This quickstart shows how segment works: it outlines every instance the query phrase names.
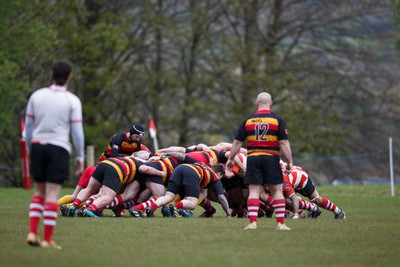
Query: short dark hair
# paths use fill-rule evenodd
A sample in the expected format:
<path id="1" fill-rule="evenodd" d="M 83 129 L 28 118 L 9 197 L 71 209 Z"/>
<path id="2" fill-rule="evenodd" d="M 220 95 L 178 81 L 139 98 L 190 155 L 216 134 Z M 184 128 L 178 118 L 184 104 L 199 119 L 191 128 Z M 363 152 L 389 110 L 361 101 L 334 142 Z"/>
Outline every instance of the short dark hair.
<path id="1" fill-rule="evenodd" d="M 225 169 L 224 169 L 223 165 L 219 164 L 215 164 L 217 165 L 212 165 L 211 167 L 214 172 L 217 173 L 221 173 L 222 177 L 225 173 Z"/>
<path id="2" fill-rule="evenodd" d="M 55 84 L 58 85 L 65 85 L 67 82 L 68 77 L 72 71 L 72 64 L 69 60 L 65 59 L 61 59 L 63 60 L 58 60 L 53 63 L 52 68 L 52 76 Z"/>

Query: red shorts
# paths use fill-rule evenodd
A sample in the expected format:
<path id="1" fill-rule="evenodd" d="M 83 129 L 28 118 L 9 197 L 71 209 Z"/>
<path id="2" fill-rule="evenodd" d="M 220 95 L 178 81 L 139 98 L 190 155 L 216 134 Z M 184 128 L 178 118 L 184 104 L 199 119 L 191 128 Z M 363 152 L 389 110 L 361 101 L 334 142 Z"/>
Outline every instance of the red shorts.
<path id="1" fill-rule="evenodd" d="M 79 179 L 78 183 L 76 184 L 79 186 L 81 186 L 85 188 L 87 187 L 89 182 L 90 178 L 92 175 L 97 166 L 98 165 L 93 165 L 95 166 L 90 166 L 86 168 Z"/>

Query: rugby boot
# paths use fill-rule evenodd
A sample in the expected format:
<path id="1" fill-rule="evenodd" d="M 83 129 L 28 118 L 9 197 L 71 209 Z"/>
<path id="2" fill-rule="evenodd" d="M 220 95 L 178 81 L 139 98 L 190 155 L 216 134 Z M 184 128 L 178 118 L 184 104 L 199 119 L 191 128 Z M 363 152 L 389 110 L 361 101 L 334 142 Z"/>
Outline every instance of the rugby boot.
<path id="1" fill-rule="evenodd" d="M 237 217 L 240 218 L 248 218 L 248 211 L 245 209 L 241 209 L 243 210 L 239 210 L 237 214 Z"/>
<path id="2" fill-rule="evenodd" d="M 37 235 L 37 234 L 32 233 L 28 233 L 27 239 L 27 243 L 32 246 L 40 246 L 40 240 Z"/>
<path id="3" fill-rule="evenodd" d="M 83 212 L 85 213 L 87 217 L 99 218 L 99 216 L 95 214 L 96 213 L 87 209 L 86 208 Z"/>
<path id="4" fill-rule="evenodd" d="M 175 203 L 173 203 L 169 205 L 169 209 L 172 216 L 173 217 L 181 217 L 181 215 L 180 215 L 176 206 Z"/>
<path id="5" fill-rule="evenodd" d="M 103 217 L 103 210 L 97 210 L 93 211 L 94 214 L 98 217 Z"/>
<path id="6" fill-rule="evenodd" d="M 150 208 L 152 207 L 149 207 L 145 209 L 146 217 L 150 218 L 148 217 L 154 217 L 154 211 Z"/>
<path id="7" fill-rule="evenodd" d="M 76 211 L 76 215 L 79 217 L 86 217 L 86 214 L 84 212 L 85 208 L 81 207 L 83 208 L 81 208 Z"/>
<path id="8" fill-rule="evenodd" d="M 76 208 L 74 206 L 70 206 L 68 210 L 68 217 L 75 217 Z"/>
<path id="9" fill-rule="evenodd" d="M 216 213 L 216 209 L 213 207 L 212 206 L 210 211 L 205 211 L 200 214 L 199 217 L 206 217 L 204 218 L 214 217 L 212 216 Z"/>
<path id="10" fill-rule="evenodd" d="M 169 209 L 166 205 L 163 205 L 161 209 L 161 214 L 162 212 L 163 217 L 172 217 L 172 215 Z"/>
<path id="11" fill-rule="evenodd" d="M 60 206 L 60 209 L 62 217 L 68 217 L 68 211 L 67 204 L 64 204 Z"/>
<path id="12" fill-rule="evenodd" d="M 258 214 L 258 218 L 260 218 L 265 216 L 265 211 L 261 209 L 259 209 Z"/>
<path id="13" fill-rule="evenodd" d="M 317 206 L 315 206 L 315 208 L 310 214 L 309 212 L 308 218 L 312 218 L 314 219 L 318 218 L 321 214 L 321 209 Z"/>
<path id="14" fill-rule="evenodd" d="M 63 248 L 57 244 L 52 240 L 51 242 L 43 241 L 42 241 L 40 245 L 42 249 L 43 248 L 46 248 L 60 250 Z"/>
<path id="15" fill-rule="evenodd" d="M 287 224 L 284 224 L 278 223 L 276 229 L 279 230 L 292 230 L 290 228 L 285 225 Z"/>
<path id="16" fill-rule="evenodd" d="M 347 217 L 346 218 L 346 213 L 344 211 L 340 210 L 340 211 L 337 215 L 335 212 L 335 217 L 333 218 L 338 219 L 346 219 Z"/>
<path id="17" fill-rule="evenodd" d="M 113 217 L 121 217 L 122 215 L 122 210 L 118 207 L 115 207 L 111 208 L 111 209 L 114 214 Z"/>
<path id="18" fill-rule="evenodd" d="M 136 210 L 135 211 L 134 207 L 132 207 L 128 210 L 130 214 L 130 215 L 135 218 L 139 218 L 141 217 L 140 213 Z"/>
<path id="19" fill-rule="evenodd" d="M 251 222 L 253 223 L 249 223 L 244 229 L 245 230 L 253 230 L 257 229 L 257 223 L 255 222 Z"/>
<path id="20" fill-rule="evenodd" d="M 238 208 L 233 208 L 231 213 L 231 217 L 236 217 L 238 213 Z"/>
<path id="21" fill-rule="evenodd" d="M 179 214 L 183 217 L 189 218 L 193 217 L 193 213 L 192 212 L 182 208 L 180 209 L 179 210 Z"/>

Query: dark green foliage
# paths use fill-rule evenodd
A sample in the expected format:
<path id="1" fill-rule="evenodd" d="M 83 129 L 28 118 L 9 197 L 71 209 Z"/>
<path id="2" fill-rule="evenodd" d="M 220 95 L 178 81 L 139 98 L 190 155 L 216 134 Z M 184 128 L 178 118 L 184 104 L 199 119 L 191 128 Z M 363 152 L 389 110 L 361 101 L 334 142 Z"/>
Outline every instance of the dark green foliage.
<path id="1" fill-rule="evenodd" d="M 31 1 L 20 0 L 16 1 L 2 1 L 0 12 L 0 102 L 1 109 L 0 118 L 0 152 L 2 160 L 0 161 L 1 169 L 8 168 L 11 170 L 1 175 L 2 184 L 18 184 L 19 180 L 15 174 L 19 170 L 12 167 L 19 166 L 19 140 L 21 135 L 20 120 L 24 115 L 24 108 L 27 102 L 27 98 L 35 89 L 36 81 L 41 79 L 44 76 L 34 77 L 43 62 L 46 62 L 48 54 L 44 53 L 50 47 L 55 39 L 56 33 L 39 19 L 35 17 L 35 4 Z M 48 75 L 48 72 L 44 73 L 42 69 L 40 75 Z M 42 86 L 49 85 L 44 83 Z"/>
<path id="2" fill-rule="evenodd" d="M 140 1 L 19 1 L 4 1 L 0 13 L 0 73 L 1 107 L 0 124 L 2 161 L 0 165 L 18 171 L 18 156 L 19 122 L 24 113 L 28 95 L 34 90 L 49 84 L 49 66 L 54 59 L 69 58 L 74 64 L 74 78 L 68 88 L 82 99 L 86 144 L 96 146 L 96 158 L 102 151 L 113 133 L 128 129 L 133 122 L 139 122 L 147 126 L 151 116 L 156 122 L 160 147 L 175 145 L 187 146 L 197 143 L 215 144 L 222 141 L 231 142 L 239 123 L 255 109 L 254 101 L 260 91 L 270 91 L 274 100 L 273 110 L 287 120 L 294 157 L 343 155 L 373 151 L 386 145 L 386 137 L 399 135 L 399 123 L 398 60 L 393 45 L 396 35 L 391 18 L 387 16 L 392 7 L 388 2 L 377 0 L 360 1 L 357 6 L 345 1 L 329 1 L 323 5 L 317 1 L 264 1 L 211 0 L 195 1 L 176 0 Z M 147 133 L 143 141 L 151 148 L 152 143 Z M 394 1 L 394 16 L 398 17 L 398 2 Z"/>

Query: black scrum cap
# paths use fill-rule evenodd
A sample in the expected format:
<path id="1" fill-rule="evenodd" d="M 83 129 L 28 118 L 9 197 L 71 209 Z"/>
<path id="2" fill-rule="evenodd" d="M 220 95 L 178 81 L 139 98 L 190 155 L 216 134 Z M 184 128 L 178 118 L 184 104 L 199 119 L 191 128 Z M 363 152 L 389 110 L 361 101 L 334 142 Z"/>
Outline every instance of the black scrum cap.
<path id="1" fill-rule="evenodd" d="M 135 123 L 130 130 L 130 134 L 131 136 L 135 134 L 142 136 L 144 135 L 144 127 L 140 124 Z"/>

